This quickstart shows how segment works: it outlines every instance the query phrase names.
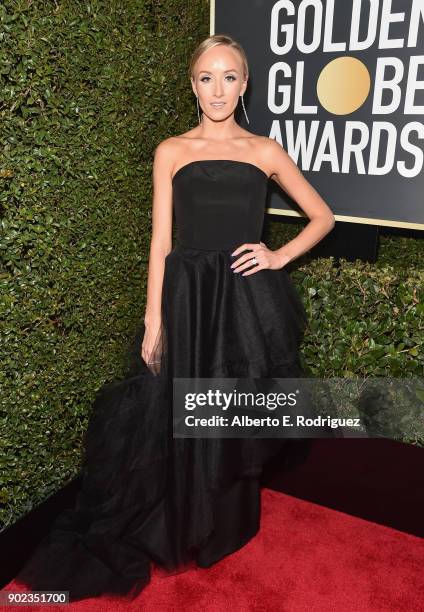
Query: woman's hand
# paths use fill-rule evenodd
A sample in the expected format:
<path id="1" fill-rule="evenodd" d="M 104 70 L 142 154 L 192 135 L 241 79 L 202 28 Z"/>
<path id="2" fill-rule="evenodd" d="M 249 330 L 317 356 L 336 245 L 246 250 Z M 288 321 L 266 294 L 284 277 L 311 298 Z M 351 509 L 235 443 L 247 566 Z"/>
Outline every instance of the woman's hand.
<path id="1" fill-rule="evenodd" d="M 152 323 L 145 323 L 145 331 L 141 348 L 141 356 L 144 361 L 151 372 L 155 374 L 159 373 L 162 353 L 162 322 L 158 320 Z"/>
<path id="2" fill-rule="evenodd" d="M 275 270 L 283 268 L 290 260 L 289 256 L 278 251 L 272 251 L 262 242 L 259 243 L 246 243 L 237 248 L 232 254 L 234 256 L 248 249 L 250 250 L 249 252 L 244 254 L 231 264 L 233 271 L 237 273 L 249 268 L 253 265 L 254 267 L 241 275 L 245 276 L 253 274 L 263 269 L 270 269 Z"/>

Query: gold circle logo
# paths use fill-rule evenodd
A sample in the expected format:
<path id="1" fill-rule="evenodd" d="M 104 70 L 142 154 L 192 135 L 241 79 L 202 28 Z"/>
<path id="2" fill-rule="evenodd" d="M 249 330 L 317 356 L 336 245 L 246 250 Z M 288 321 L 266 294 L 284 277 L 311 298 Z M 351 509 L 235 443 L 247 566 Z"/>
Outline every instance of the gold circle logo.
<path id="1" fill-rule="evenodd" d="M 317 84 L 317 95 L 321 105 L 328 111 L 336 115 L 343 115 L 352 113 L 362 106 L 370 91 L 371 79 L 367 68 L 359 59 L 349 56 L 333 59 L 322 70 L 319 76 Z"/>

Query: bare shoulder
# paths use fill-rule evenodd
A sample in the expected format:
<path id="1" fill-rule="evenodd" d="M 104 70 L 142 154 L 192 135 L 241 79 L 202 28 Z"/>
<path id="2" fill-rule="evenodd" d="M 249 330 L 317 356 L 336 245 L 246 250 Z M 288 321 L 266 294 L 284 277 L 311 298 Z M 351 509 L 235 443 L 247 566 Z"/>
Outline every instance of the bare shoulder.
<path id="1" fill-rule="evenodd" d="M 257 146 L 259 154 L 261 158 L 264 162 L 268 162 L 272 159 L 274 155 L 281 155 L 285 153 L 284 149 L 275 139 L 264 136 L 258 136 Z"/>
<path id="2" fill-rule="evenodd" d="M 186 133 L 169 137 L 159 143 L 155 150 L 155 164 L 157 159 L 161 163 L 167 164 L 172 169 L 177 165 L 179 160 L 185 156 L 193 147 L 195 140 L 192 129 Z"/>
<path id="3" fill-rule="evenodd" d="M 174 167 L 181 154 L 181 142 L 179 138 L 174 136 L 165 139 L 157 145 L 154 152 L 153 173 L 160 181 L 167 177 L 171 179 Z"/>
<path id="4" fill-rule="evenodd" d="M 276 145 L 279 146 L 274 139 L 272 139 L 266 136 L 258 135 L 253 139 L 253 145 L 255 152 L 255 156 L 263 170 L 270 176 L 274 173 L 273 165 L 272 161 L 276 153 Z"/>
<path id="5" fill-rule="evenodd" d="M 285 171 L 289 171 L 294 172 L 298 169 L 295 163 L 281 144 L 275 139 L 267 137 L 262 137 L 263 139 L 260 145 L 261 159 L 268 172 L 270 178 L 277 179 Z"/>
<path id="6" fill-rule="evenodd" d="M 173 136 L 165 139 L 158 144 L 155 149 L 154 155 L 155 159 L 164 160 L 172 158 L 175 154 L 178 146 L 178 142 L 177 138 Z"/>

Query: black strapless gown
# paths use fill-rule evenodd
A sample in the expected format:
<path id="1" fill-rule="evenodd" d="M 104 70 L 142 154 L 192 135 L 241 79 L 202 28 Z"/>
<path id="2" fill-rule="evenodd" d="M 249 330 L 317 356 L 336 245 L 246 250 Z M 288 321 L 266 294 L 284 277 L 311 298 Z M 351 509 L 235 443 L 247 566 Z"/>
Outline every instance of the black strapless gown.
<path id="1" fill-rule="evenodd" d="M 179 241 L 166 258 L 162 297 L 162 328 L 156 342 L 154 373 L 148 369 L 139 354 L 145 326 L 141 322 L 128 349 L 125 378 L 103 386 L 97 393 L 84 442 L 84 459 L 80 489 L 75 506 L 61 513 L 46 536 L 15 580 L 35 590 L 70 590 L 70 601 L 103 594 L 117 594 L 132 599 L 150 582 L 152 561 L 167 575 L 197 566 L 207 567 L 244 545 L 258 532 L 260 521 L 260 478 L 265 462 L 280 455 L 286 440 L 250 438 L 173 438 L 172 403 L 172 377 L 302 377 L 298 348 L 307 322 L 305 310 L 286 270 L 263 270 L 246 277 L 232 271 L 232 251 L 245 242 L 258 243 L 262 235 L 268 177 L 259 167 L 247 162 L 228 160 L 197 160 L 182 167 L 173 178 L 173 203 Z"/>

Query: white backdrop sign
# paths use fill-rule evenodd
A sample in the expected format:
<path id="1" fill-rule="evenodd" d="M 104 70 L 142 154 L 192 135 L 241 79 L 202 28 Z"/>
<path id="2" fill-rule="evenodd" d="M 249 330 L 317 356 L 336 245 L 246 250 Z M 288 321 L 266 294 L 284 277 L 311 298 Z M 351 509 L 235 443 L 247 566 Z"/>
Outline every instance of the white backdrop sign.
<path id="1" fill-rule="evenodd" d="M 332 208 L 337 220 L 424 229 L 424 0 L 214 0 L 211 7 L 211 33 L 229 34 L 238 40 L 246 50 L 250 68 L 250 83 L 244 97 L 250 125 L 245 124 L 243 114 L 237 114 L 239 122 L 252 131 L 278 140 L 310 181 Z M 271 191 L 268 212 L 296 215 L 301 211 L 276 185 Z"/>

